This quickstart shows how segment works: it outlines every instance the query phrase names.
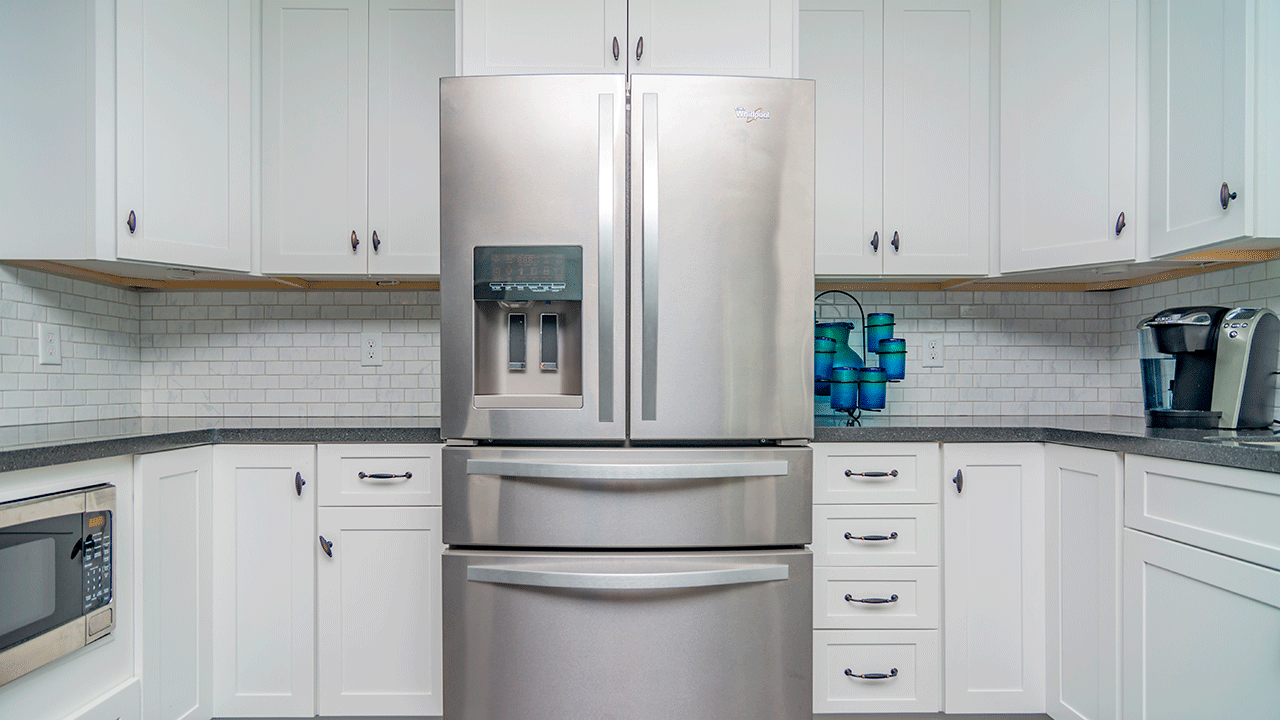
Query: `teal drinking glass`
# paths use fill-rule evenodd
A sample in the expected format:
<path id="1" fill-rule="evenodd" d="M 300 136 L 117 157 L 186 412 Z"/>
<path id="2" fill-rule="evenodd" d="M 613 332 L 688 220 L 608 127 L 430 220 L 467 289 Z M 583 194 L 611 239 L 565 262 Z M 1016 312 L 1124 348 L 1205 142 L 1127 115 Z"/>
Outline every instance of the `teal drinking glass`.
<path id="1" fill-rule="evenodd" d="M 863 409 L 872 410 L 884 409 L 886 400 L 885 393 L 887 375 L 884 369 L 879 367 L 864 367 L 859 372 L 858 395 L 858 406 Z"/>
<path id="2" fill-rule="evenodd" d="M 880 341 L 878 355 L 880 367 L 885 368 L 887 380 L 903 380 L 905 375 L 906 340 L 899 338 L 891 338 Z"/>

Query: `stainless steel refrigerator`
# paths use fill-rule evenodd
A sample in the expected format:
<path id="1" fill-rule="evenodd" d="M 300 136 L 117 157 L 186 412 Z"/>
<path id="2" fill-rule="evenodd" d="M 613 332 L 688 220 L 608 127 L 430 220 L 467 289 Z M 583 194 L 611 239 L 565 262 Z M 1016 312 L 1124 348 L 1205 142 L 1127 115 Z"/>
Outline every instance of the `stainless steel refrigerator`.
<path id="1" fill-rule="evenodd" d="M 586 75 L 452 78 L 441 81 L 441 287 L 443 480 L 445 715 L 452 720 L 562 720 L 575 718 L 785 720 L 811 718 L 811 491 L 814 130 L 812 82 L 753 78 Z"/>

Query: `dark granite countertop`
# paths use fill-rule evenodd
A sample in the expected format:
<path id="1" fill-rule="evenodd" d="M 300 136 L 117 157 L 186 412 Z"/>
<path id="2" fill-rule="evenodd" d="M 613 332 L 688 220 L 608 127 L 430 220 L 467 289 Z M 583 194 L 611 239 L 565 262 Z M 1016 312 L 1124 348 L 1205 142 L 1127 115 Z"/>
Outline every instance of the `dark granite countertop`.
<path id="1" fill-rule="evenodd" d="M 441 443 L 439 417 L 348 417 L 272 418 L 136 418 L 0 427 L 0 472 L 67 463 L 113 456 L 152 452 L 206 444 L 235 443 Z"/>
<path id="2" fill-rule="evenodd" d="M 0 472 L 207 444 L 234 443 L 441 443 L 439 418 L 372 417 L 272 418 L 134 418 L 37 425 L 0 427 Z M 890 417 L 864 415 L 861 427 L 844 427 L 844 419 L 822 418 L 815 430 L 814 442 L 1046 442 L 1280 473 L 1280 443 L 1270 430 L 1248 432 L 1147 429 L 1142 418 L 1102 416 L 1040 417 Z"/>

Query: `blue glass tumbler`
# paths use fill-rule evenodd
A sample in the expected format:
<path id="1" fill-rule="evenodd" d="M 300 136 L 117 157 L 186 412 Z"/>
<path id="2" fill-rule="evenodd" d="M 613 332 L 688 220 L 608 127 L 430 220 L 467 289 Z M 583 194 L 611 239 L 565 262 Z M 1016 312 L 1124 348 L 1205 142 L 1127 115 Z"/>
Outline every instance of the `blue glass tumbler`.
<path id="1" fill-rule="evenodd" d="M 831 406 L 833 410 L 848 412 L 858 408 L 859 368 L 838 367 L 833 369 L 830 386 Z"/>
<path id="2" fill-rule="evenodd" d="M 879 350 L 879 364 L 886 371 L 887 380 L 903 380 L 905 375 L 906 340 L 899 338 L 891 338 L 880 341 Z"/>
<path id="3" fill-rule="evenodd" d="M 866 341 L 868 353 L 874 353 L 879 351 L 879 344 L 881 340 L 893 338 L 894 328 L 894 315 L 890 313 L 872 313 L 866 316 Z"/>
<path id="4" fill-rule="evenodd" d="M 860 408 L 870 410 L 884 409 L 886 400 L 885 393 L 887 378 L 885 370 L 879 367 L 864 367 L 859 372 L 858 397 L 858 404 Z"/>
<path id="5" fill-rule="evenodd" d="M 834 359 L 837 351 L 837 344 L 835 340 L 827 337 L 815 337 L 814 366 L 815 394 L 823 397 L 830 393 L 830 382 Z"/>

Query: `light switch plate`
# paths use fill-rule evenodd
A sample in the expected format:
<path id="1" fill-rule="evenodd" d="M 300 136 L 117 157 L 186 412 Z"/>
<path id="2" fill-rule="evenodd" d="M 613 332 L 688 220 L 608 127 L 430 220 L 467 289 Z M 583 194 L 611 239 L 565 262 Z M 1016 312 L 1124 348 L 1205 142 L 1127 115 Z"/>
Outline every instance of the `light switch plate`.
<path id="1" fill-rule="evenodd" d="M 941 368 L 944 366 L 945 350 L 943 335 L 925 335 L 923 339 L 923 348 L 922 353 L 923 361 L 922 365 L 926 368 Z"/>
<path id="2" fill-rule="evenodd" d="M 383 363 L 383 350 L 381 333 L 361 333 L 361 366 L 367 367 L 374 366 L 381 366 Z"/>
<path id="3" fill-rule="evenodd" d="M 61 365 L 61 358 L 60 335 L 58 326 L 50 324 L 40 323 L 38 327 L 39 348 L 38 352 L 39 364 L 44 365 Z"/>

